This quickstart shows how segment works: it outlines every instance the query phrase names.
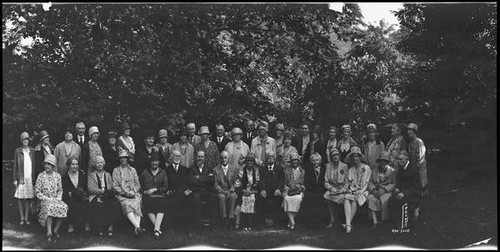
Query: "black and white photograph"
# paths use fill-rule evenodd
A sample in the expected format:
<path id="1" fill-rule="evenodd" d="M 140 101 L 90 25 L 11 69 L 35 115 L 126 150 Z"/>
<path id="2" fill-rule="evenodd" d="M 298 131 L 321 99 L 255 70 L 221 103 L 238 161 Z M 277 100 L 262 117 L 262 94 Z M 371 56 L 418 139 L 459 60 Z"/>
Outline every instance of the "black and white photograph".
<path id="1" fill-rule="evenodd" d="M 2 250 L 58 250 L 81 249 L 99 250 L 234 249 L 358 249 L 475 249 L 498 250 L 497 189 L 497 2 L 196 2 L 29 2 L 2 2 L 3 115 L 2 138 Z"/>

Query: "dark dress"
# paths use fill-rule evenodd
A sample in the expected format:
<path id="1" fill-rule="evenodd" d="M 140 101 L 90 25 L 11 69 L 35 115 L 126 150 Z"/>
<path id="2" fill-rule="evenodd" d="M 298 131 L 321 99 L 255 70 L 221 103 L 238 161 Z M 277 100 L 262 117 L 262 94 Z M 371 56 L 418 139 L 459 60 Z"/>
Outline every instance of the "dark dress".
<path id="1" fill-rule="evenodd" d="M 120 203 L 115 196 L 103 196 L 109 191 L 114 192 L 112 188 L 112 176 L 108 172 L 104 172 L 105 180 L 103 185 L 96 172 L 91 172 L 88 176 L 88 180 L 89 200 L 91 200 L 90 205 L 90 222 L 91 228 L 105 226 L 117 223 L 121 220 L 123 216 Z M 105 193 L 103 194 L 96 192 L 96 189 L 101 189 L 105 187 Z"/>
<path id="2" fill-rule="evenodd" d="M 305 167 L 305 171 L 304 182 L 305 188 L 304 198 L 302 203 L 303 209 L 303 216 L 309 216 L 313 218 L 319 216 L 319 211 L 326 210 L 323 196 L 326 190 L 324 186 L 325 178 L 325 166 L 321 165 L 319 174 L 316 176 L 316 172 L 310 164 L 309 166 Z M 312 223 L 311 219 L 308 219 L 308 224 Z M 317 224 L 319 221 L 314 223 Z"/>
<path id="3" fill-rule="evenodd" d="M 90 207 L 88 199 L 87 182 L 87 176 L 83 174 L 80 170 L 78 173 L 78 182 L 76 188 L 69 177 L 69 172 L 62 178 L 63 196 L 63 200 L 68 206 L 67 221 L 72 224 L 77 225 L 83 224 L 88 220 Z M 72 194 L 71 198 L 69 195 L 70 191 Z"/>
<path id="4" fill-rule="evenodd" d="M 166 171 L 162 168 L 158 168 L 158 173 L 154 176 L 151 169 L 147 169 L 142 172 L 139 179 L 141 185 L 141 189 L 143 192 L 148 190 L 152 188 L 157 188 L 158 190 L 152 194 L 144 194 L 142 199 L 143 207 L 145 213 L 165 213 L 167 209 L 167 201 L 166 194 L 168 190 L 168 180 Z"/>
<path id="5" fill-rule="evenodd" d="M 314 143 L 314 146 L 313 151 L 318 153 L 321 157 L 321 162 L 322 164 L 326 164 L 328 160 L 328 158 L 326 156 L 326 143 L 321 138 Z M 306 163 L 310 163 L 310 155 L 313 154 L 311 146 L 312 146 L 312 140 L 311 140 L 306 149 L 304 153 L 303 162 L 305 166 Z"/>
<path id="6" fill-rule="evenodd" d="M 136 147 L 135 160 L 135 164 L 134 168 L 136 169 L 138 175 L 142 174 L 142 172 L 150 167 L 151 153 L 147 148 L 145 144 L 137 144 Z"/>
<path id="7" fill-rule="evenodd" d="M 80 159 L 80 163 L 79 165 L 81 170 L 82 170 L 86 173 L 84 174 L 88 174 L 94 170 L 95 170 L 95 167 L 91 167 L 89 170 L 89 162 L 91 162 L 90 151 L 89 141 L 85 141 L 85 143 L 82 148 L 81 151 Z M 102 145 L 97 141 L 97 144 L 101 150 L 101 153 L 103 150 Z"/>
<path id="8" fill-rule="evenodd" d="M 114 150 L 109 144 L 103 149 L 103 158 L 105 159 L 105 163 L 104 170 L 112 174 L 113 169 L 119 166 L 120 164 L 120 162 L 118 156 L 118 145 L 117 147 L 116 145 Z"/>
<path id="9" fill-rule="evenodd" d="M 283 216 L 283 212 L 281 206 L 283 200 L 283 196 L 274 196 L 274 192 L 278 189 L 283 193 L 284 189 L 284 173 L 283 169 L 280 164 L 275 163 L 272 171 L 269 171 L 268 165 L 261 167 L 260 172 L 260 184 L 259 186 L 261 191 L 265 190 L 267 195 L 265 199 L 261 197 L 259 191 L 259 195 L 257 198 L 257 207 L 259 215 L 264 218 L 270 218 L 275 219 L 279 217 L 279 216 Z"/>
<path id="10" fill-rule="evenodd" d="M 169 217 L 171 217 L 172 223 L 176 228 L 183 227 L 188 227 L 194 225 L 194 220 L 193 216 L 194 206 L 193 193 L 186 196 L 183 192 L 187 189 L 190 189 L 189 181 L 190 171 L 187 167 L 179 165 L 176 172 L 172 164 L 166 167 L 168 182 L 168 189 L 174 193 L 168 197 L 169 204 L 167 209 Z"/>

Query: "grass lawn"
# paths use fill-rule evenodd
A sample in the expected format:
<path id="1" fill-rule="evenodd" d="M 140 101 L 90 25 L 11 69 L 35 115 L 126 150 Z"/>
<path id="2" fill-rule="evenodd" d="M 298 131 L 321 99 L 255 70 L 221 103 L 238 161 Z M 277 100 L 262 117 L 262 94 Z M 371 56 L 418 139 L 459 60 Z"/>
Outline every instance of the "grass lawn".
<path id="1" fill-rule="evenodd" d="M 228 232 L 206 230 L 197 233 L 190 239 L 183 233 L 167 229 L 160 240 L 155 240 L 148 231 L 142 238 L 135 238 L 132 234 L 132 228 L 125 222 L 115 228 L 114 237 L 86 236 L 82 234 L 68 235 L 64 228 L 60 229 L 61 238 L 57 243 L 47 244 L 44 230 L 35 219 L 30 227 L 20 226 L 17 208 L 13 198 L 13 186 L 9 179 L 3 179 L 3 246 L 37 249 L 67 249 L 100 246 L 111 246 L 119 248 L 142 249 L 164 249 L 188 246 L 204 245 L 222 248 L 245 249 L 258 249 L 273 248 L 294 245 L 302 245 L 334 249 L 348 249 L 365 248 L 390 245 L 398 245 L 419 248 L 461 248 L 476 242 L 491 238 L 489 244 L 497 246 L 497 189 L 496 164 L 479 166 L 474 170 L 469 170 L 446 166 L 447 160 L 429 160 L 429 171 L 428 169 L 431 196 L 422 202 L 420 218 L 410 234 L 392 234 L 388 227 L 375 232 L 368 232 L 370 225 L 365 210 L 354 218 L 352 234 L 346 234 L 341 230 L 325 230 L 324 227 L 327 223 L 326 206 L 313 209 L 306 209 L 298 216 L 297 231 L 288 231 L 284 228 L 275 230 L 236 231 Z"/>

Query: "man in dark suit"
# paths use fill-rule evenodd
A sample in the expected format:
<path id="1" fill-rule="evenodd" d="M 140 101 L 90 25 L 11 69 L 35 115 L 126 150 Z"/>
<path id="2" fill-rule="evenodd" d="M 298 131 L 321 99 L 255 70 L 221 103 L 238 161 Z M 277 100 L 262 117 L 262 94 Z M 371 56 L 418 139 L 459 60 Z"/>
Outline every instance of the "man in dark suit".
<path id="1" fill-rule="evenodd" d="M 257 136 L 254 123 L 252 120 L 248 120 L 245 125 L 245 131 L 243 134 L 242 139 L 243 143 L 244 141 L 250 148 L 252 140 Z"/>
<path id="2" fill-rule="evenodd" d="M 264 218 L 266 227 L 272 227 L 274 223 L 283 212 L 281 208 L 281 204 L 283 200 L 282 193 L 284 189 L 284 175 L 283 168 L 279 164 L 275 163 L 276 155 L 273 151 L 267 154 L 267 159 L 266 164 L 260 168 L 260 173 L 261 175 L 259 185 L 261 192 L 257 199 L 257 203 L 261 218 Z"/>
<path id="3" fill-rule="evenodd" d="M 195 206 L 195 221 L 197 225 L 201 226 L 201 221 L 202 201 L 206 201 L 206 209 L 212 225 L 216 219 L 217 207 L 217 197 L 213 186 L 215 180 L 214 178 L 213 167 L 208 167 L 204 165 L 205 161 L 205 155 L 204 151 L 198 151 L 196 158 L 196 163 L 190 169 L 191 174 L 190 178 L 190 182 L 193 193 L 193 198 Z"/>
<path id="4" fill-rule="evenodd" d="M 223 125 L 221 124 L 217 124 L 215 128 L 216 132 L 216 136 L 213 137 L 212 141 L 216 143 L 219 151 L 219 153 L 225 149 L 226 144 L 230 142 L 231 140 L 225 136 L 225 130 Z"/>
<path id="5" fill-rule="evenodd" d="M 217 195 L 218 206 L 220 215 L 223 220 L 223 229 L 225 230 L 230 229 L 233 225 L 235 218 L 234 212 L 237 195 L 235 191 L 236 182 L 236 178 L 238 173 L 238 169 L 236 167 L 229 165 L 229 156 L 228 152 L 224 150 L 220 153 L 221 159 L 221 163 L 214 168 L 214 172 L 215 178 L 214 187 L 216 191 Z"/>
<path id="6" fill-rule="evenodd" d="M 297 149 L 299 156 L 301 156 L 303 161 L 309 158 L 304 156 L 306 149 L 309 144 L 310 140 L 309 133 L 309 125 L 306 123 L 302 123 L 300 129 L 300 134 L 297 135 L 292 141 L 292 146 L 293 146 Z"/>
<path id="7" fill-rule="evenodd" d="M 81 147 L 79 148 L 83 148 L 83 145 L 89 141 L 89 139 L 85 137 L 85 132 L 86 128 L 84 123 L 83 122 L 79 122 L 75 124 L 76 137 L 75 142 Z"/>
<path id="8" fill-rule="evenodd" d="M 172 152 L 172 163 L 166 169 L 168 181 L 168 189 L 167 194 L 169 197 L 169 214 L 171 217 L 172 223 L 175 228 L 179 228 L 181 227 L 187 230 L 187 234 L 190 239 L 192 236 L 192 227 L 194 223 L 193 213 L 194 205 L 192 191 L 189 184 L 190 169 L 180 165 L 181 155 L 179 151 L 176 150 Z"/>

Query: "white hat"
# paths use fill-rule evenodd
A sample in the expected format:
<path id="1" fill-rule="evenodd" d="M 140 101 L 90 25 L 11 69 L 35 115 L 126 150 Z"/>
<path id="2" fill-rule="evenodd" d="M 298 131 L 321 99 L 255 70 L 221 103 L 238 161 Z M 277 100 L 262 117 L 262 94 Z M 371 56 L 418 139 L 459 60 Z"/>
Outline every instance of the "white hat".
<path id="1" fill-rule="evenodd" d="M 98 126 L 92 126 L 89 130 L 89 137 L 93 137 L 91 136 L 95 133 L 99 133 L 99 131 L 97 127 Z"/>
<path id="2" fill-rule="evenodd" d="M 206 126 L 202 126 L 201 128 L 200 126 L 199 133 L 200 135 L 205 134 L 209 134 L 209 128 Z"/>

